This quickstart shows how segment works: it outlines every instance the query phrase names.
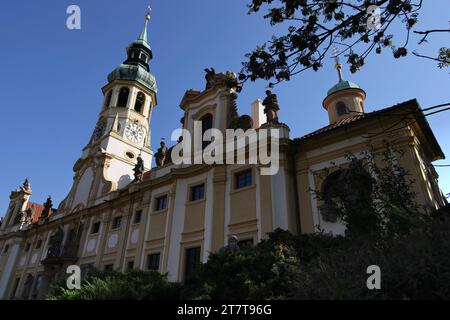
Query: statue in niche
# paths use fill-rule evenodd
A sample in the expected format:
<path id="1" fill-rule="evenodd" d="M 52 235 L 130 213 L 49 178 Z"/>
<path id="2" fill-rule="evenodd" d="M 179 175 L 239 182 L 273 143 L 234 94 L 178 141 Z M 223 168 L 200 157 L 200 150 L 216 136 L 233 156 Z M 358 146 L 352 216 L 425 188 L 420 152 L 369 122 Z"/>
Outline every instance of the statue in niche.
<path id="1" fill-rule="evenodd" d="M 210 69 L 207 68 L 203 70 L 206 72 L 205 78 L 206 82 L 206 84 L 205 91 L 211 88 L 215 85 L 216 75 L 215 69 L 211 67 Z"/>
<path id="2" fill-rule="evenodd" d="M 163 140 L 161 140 L 160 144 L 160 148 L 158 148 L 157 152 L 155 155 L 155 160 L 158 167 L 161 167 L 165 165 L 166 163 L 168 150 Z"/>
<path id="3" fill-rule="evenodd" d="M 143 179 L 144 168 L 144 164 L 143 160 L 139 155 L 137 158 L 137 162 L 133 170 L 134 172 L 134 182 L 142 181 Z"/>
<path id="4" fill-rule="evenodd" d="M 55 233 L 55 234 L 50 237 L 49 243 L 49 247 L 47 257 L 59 257 L 61 253 L 61 250 L 62 244 L 64 237 L 64 233 L 63 231 L 60 227 Z"/>
<path id="5" fill-rule="evenodd" d="M 270 90 L 266 90 L 266 97 L 263 101 L 264 109 L 264 113 L 266 114 L 267 118 L 267 123 L 272 124 L 279 124 L 277 111 L 278 113 L 279 109 L 279 105 L 278 102 L 277 95 L 272 93 Z"/>

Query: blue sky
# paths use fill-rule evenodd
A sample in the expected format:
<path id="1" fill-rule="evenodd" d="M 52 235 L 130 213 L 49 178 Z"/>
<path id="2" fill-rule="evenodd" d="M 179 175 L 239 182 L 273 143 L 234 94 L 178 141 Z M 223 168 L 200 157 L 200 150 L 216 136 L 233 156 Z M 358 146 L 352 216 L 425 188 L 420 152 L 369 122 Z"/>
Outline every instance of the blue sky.
<path id="1" fill-rule="evenodd" d="M 106 75 L 125 59 L 125 48 L 140 33 L 148 1 L 106 1 L 94 0 L 57 1 L 44 0 L 40 1 L 10 1 L 3 3 L 0 18 L 1 61 L 0 94 L 2 121 L 0 128 L 1 142 L 0 173 L 0 216 L 6 211 L 10 191 L 18 187 L 27 176 L 33 188 L 32 201 L 43 203 L 48 195 L 52 195 L 56 206 L 65 197 L 71 186 L 73 175 L 72 167 L 89 139 L 95 125 L 102 99 L 101 87 L 106 84 Z M 153 10 L 149 27 L 149 41 L 154 53 L 151 69 L 158 82 L 158 105 L 153 114 L 152 124 L 152 145 L 155 150 L 162 136 L 169 140 L 172 130 L 178 127 L 182 113 L 178 105 L 186 89 L 204 87 L 204 68 L 212 66 L 218 71 L 239 71 L 245 54 L 281 30 L 270 27 L 260 14 L 248 16 L 246 6 L 249 1 L 235 0 L 156 0 L 151 2 Z M 379 56 L 371 56 L 362 70 L 353 76 L 344 67 L 344 77 L 359 84 L 367 93 L 366 110 L 370 111 L 383 108 L 416 97 L 423 108 L 449 102 L 450 70 L 439 70 L 434 62 L 412 56 L 396 61 L 388 51 Z M 331 58 L 327 61 L 325 67 L 318 72 L 309 71 L 301 74 L 289 82 L 278 85 L 273 91 L 279 95 L 280 119 L 291 127 L 291 137 L 298 137 L 327 124 L 329 119 L 321 104 L 327 90 L 338 81 Z M 446 0 L 425 1 L 418 28 L 446 28 L 449 20 L 450 2 Z M 445 154 L 450 156 L 449 111 L 427 118 Z M 264 97 L 265 82 L 248 83 L 237 101 L 240 113 L 250 113 L 250 103 L 257 98 Z M 81 7 L 81 30 L 67 30 L 66 25 L 66 9 L 72 3 Z M 448 34 L 431 36 L 431 43 L 420 47 L 420 52 L 435 54 L 439 46 L 449 46 L 450 38 Z M 445 193 L 450 193 L 450 167 L 438 168 L 441 187 Z M 411 40 L 414 48 L 420 37 L 414 35 Z M 449 158 L 434 164 L 450 164 Z"/>

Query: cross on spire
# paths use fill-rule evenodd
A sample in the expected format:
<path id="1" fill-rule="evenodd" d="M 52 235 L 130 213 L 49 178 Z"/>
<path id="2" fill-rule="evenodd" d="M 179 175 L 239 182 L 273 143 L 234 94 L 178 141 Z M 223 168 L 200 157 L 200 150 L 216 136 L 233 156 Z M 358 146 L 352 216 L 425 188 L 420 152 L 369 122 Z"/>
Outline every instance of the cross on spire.
<path id="1" fill-rule="evenodd" d="M 333 57 L 335 60 L 335 67 L 338 72 L 339 80 L 340 81 L 342 81 L 343 80 L 342 75 L 341 68 L 342 70 L 342 64 L 340 63 L 339 54 L 339 49 L 337 47 L 333 47 Z"/>

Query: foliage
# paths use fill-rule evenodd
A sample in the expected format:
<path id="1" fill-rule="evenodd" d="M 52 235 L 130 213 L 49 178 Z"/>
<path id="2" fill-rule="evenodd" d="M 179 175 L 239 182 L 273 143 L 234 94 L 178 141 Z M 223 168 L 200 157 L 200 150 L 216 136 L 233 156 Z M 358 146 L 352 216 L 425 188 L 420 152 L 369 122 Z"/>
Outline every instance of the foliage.
<path id="1" fill-rule="evenodd" d="M 83 281 L 79 290 L 70 290 L 62 286 L 57 287 L 48 297 L 49 300 L 116 300 L 129 299 L 138 300 L 161 299 L 179 299 L 179 284 L 168 282 L 166 275 L 162 275 L 154 271 L 143 271 L 133 270 L 125 273 L 113 272 L 99 273 Z"/>
<path id="2" fill-rule="evenodd" d="M 426 217 L 420 213 L 419 209 L 415 202 L 415 194 L 410 187 L 414 181 L 408 179 L 408 172 L 398 163 L 402 156 L 402 152 L 386 145 L 381 154 L 377 154 L 374 150 L 362 153 L 360 158 L 348 153 L 349 167 L 343 167 L 331 174 L 326 170 L 322 175 L 326 176 L 321 190 L 312 190 L 320 202 L 319 209 L 328 217 L 335 215 L 347 226 L 346 235 L 353 238 L 357 237 L 368 238 L 375 240 L 382 236 L 395 236 L 408 233 L 412 227 L 419 226 Z"/>
<path id="3" fill-rule="evenodd" d="M 339 56 L 345 56 L 351 72 L 356 72 L 363 66 L 368 55 L 374 50 L 378 55 L 385 49 L 391 50 L 394 58 L 401 58 L 408 54 L 408 47 L 411 32 L 418 22 L 418 17 L 422 4 L 421 0 L 338 1 L 334 0 L 252 0 L 249 6 L 249 14 L 257 13 L 266 8 L 265 18 L 269 20 L 271 25 L 278 25 L 286 27 L 287 31 L 279 36 L 273 36 L 271 40 L 257 48 L 252 52 L 248 54 L 239 78 L 241 81 L 261 79 L 274 81 L 270 86 L 284 80 L 289 80 L 293 76 L 307 69 L 317 70 L 322 67 L 324 59 L 331 48 L 339 49 Z M 398 46 L 393 42 L 398 38 L 402 28 L 394 33 L 396 24 L 403 26 L 404 34 L 403 38 Z M 449 32 L 450 30 L 413 31 L 425 37 L 434 32 Z M 439 60 L 443 66 L 450 60 Z M 379 7 L 379 11 L 374 10 L 373 4 Z M 426 40 L 421 39 L 419 45 Z"/>
<path id="4" fill-rule="evenodd" d="M 450 271 L 448 267 L 450 260 L 450 208 L 445 212 L 439 213 L 419 227 L 414 227 L 410 233 L 392 237 L 385 237 L 375 242 L 367 239 L 351 239 L 338 236 L 334 237 L 323 233 L 295 235 L 279 229 L 270 234 L 268 239 L 263 241 L 253 248 L 231 252 L 227 251 L 212 254 L 195 277 L 185 284 L 168 283 L 166 277 L 153 272 L 132 271 L 124 274 L 116 273 L 94 277 L 84 282 L 81 289 L 72 291 L 60 288 L 48 298 L 53 300 L 156 299 L 351 299 L 447 299 L 450 295 Z M 365 272 L 370 265 L 378 265 L 381 270 L 381 290 L 369 290 L 365 284 L 369 275 Z"/>

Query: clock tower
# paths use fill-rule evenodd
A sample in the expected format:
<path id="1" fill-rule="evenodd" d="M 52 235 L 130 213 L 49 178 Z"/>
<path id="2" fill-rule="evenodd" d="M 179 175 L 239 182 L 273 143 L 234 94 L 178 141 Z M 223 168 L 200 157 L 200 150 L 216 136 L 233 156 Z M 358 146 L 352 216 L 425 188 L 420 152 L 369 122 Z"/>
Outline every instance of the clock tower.
<path id="1" fill-rule="evenodd" d="M 134 180 L 133 172 L 138 156 L 142 158 L 145 170 L 150 170 L 153 153 L 150 147 L 150 125 L 152 111 L 156 104 L 156 96 L 157 88 L 155 78 L 150 72 L 149 63 L 152 58 L 152 51 L 147 40 L 147 27 L 150 17 L 149 12 L 145 18 L 145 25 L 138 38 L 126 48 L 127 59 L 108 75 L 108 82 L 102 89 L 104 98 L 95 128 L 89 141 L 73 168 L 75 173 L 73 186 L 68 195 L 59 206 L 59 210 L 68 213 L 77 211 L 87 207 L 101 203 L 110 199 L 114 192 L 123 188 L 128 185 Z"/>

